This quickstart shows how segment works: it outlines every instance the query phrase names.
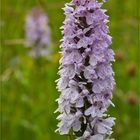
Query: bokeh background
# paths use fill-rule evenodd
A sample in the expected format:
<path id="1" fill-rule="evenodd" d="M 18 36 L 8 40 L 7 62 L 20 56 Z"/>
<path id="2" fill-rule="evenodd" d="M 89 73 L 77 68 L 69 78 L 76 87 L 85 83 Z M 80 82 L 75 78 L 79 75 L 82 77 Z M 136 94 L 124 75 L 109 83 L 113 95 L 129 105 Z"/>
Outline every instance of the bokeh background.
<path id="1" fill-rule="evenodd" d="M 1 31 L 0 64 L 0 79 L 1 85 L 0 89 L 1 95 L 1 136 L 1 140 L 67 140 L 67 136 L 61 136 L 54 132 L 57 124 L 56 117 L 58 115 L 53 113 L 57 107 L 55 100 L 58 98 L 59 94 L 56 89 L 55 81 L 58 77 L 57 73 L 59 64 L 58 63 L 60 57 L 59 53 L 60 39 L 62 38 L 60 28 L 64 19 L 63 11 L 61 9 L 68 0 L 2 0 L 0 26 Z M 139 53 L 138 48 L 138 0 L 108 0 L 104 7 L 108 10 L 107 14 L 109 14 L 111 22 L 109 24 L 111 34 L 113 38 L 113 42 L 112 47 L 116 54 L 116 61 L 113 65 L 115 73 L 116 85 L 113 101 L 116 106 L 115 108 L 111 107 L 109 111 L 111 115 L 116 117 L 116 124 L 113 129 L 114 129 L 113 137 L 117 140 L 139 140 L 139 113 L 138 107 L 139 103 L 138 84 L 139 77 L 138 72 L 138 57 Z M 52 57 L 50 61 L 43 58 L 37 59 L 30 58 L 27 54 L 28 48 L 25 48 L 24 45 L 19 43 L 18 40 L 24 39 L 24 20 L 26 15 L 29 10 L 38 5 L 42 7 L 48 15 L 51 29 L 52 45 Z"/>

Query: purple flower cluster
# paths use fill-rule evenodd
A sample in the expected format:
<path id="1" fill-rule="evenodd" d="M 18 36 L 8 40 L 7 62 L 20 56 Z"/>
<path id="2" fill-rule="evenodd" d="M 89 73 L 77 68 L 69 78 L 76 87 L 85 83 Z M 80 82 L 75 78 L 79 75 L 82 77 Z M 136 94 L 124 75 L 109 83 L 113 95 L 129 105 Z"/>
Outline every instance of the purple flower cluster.
<path id="1" fill-rule="evenodd" d="M 61 49 L 62 57 L 60 61 L 60 68 L 59 72 L 60 78 L 57 82 L 57 86 L 58 90 L 61 94 L 57 101 L 59 105 L 58 109 L 55 111 L 61 113 L 58 117 L 59 122 L 57 131 L 61 134 L 67 134 L 72 133 L 76 140 L 104 140 L 109 138 L 112 132 L 112 127 L 114 123 L 115 118 L 110 117 L 106 113 L 109 106 L 114 104 L 111 102 L 112 96 L 112 91 L 115 83 L 114 80 L 114 74 L 112 68 L 111 62 L 115 61 L 114 58 L 114 54 L 113 50 L 108 47 L 112 42 L 112 38 L 108 35 L 109 31 L 107 24 L 108 22 L 108 16 L 105 14 L 106 10 L 100 9 L 105 0 L 99 2 L 96 0 L 72 0 L 71 2 L 66 4 L 64 10 L 66 17 L 64 24 L 61 29 L 62 29 L 63 38 L 62 40 Z"/>
<path id="2" fill-rule="evenodd" d="M 25 28 L 26 46 L 29 46 L 34 48 L 30 51 L 30 55 L 34 57 L 37 57 L 44 56 L 48 55 L 49 51 L 46 47 L 46 46 L 49 47 L 50 45 L 50 29 L 48 25 L 48 19 L 47 15 L 44 14 L 40 8 L 35 7 L 35 8 L 32 9 L 26 17 L 25 22 Z"/>

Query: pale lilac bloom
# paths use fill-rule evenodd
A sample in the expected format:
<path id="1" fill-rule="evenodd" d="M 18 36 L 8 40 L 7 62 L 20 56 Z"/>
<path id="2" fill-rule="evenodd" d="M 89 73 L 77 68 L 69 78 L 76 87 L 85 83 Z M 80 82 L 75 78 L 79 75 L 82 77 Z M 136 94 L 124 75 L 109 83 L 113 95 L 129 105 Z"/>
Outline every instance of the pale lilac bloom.
<path id="1" fill-rule="evenodd" d="M 26 46 L 32 48 L 29 54 L 33 57 L 35 57 L 46 56 L 50 54 L 50 42 L 51 44 L 50 37 L 50 29 L 48 25 L 48 18 L 46 14 L 44 14 L 40 8 L 33 8 L 28 14 L 26 17 L 25 22 L 25 36 Z"/>
<path id="2" fill-rule="evenodd" d="M 112 44 L 112 39 L 110 35 L 108 35 L 109 29 L 107 25 L 108 17 L 105 13 L 106 10 L 101 9 L 102 4 L 106 1 L 99 2 L 96 0 L 72 0 L 71 2 L 66 4 L 64 10 L 66 17 L 62 27 L 61 26 L 63 37 L 61 47 L 61 51 L 62 57 L 60 60 L 60 67 L 59 71 L 60 79 L 57 80 L 57 89 L 61 94 L 57 101 L 59 105 L 58 109 L 55 111 L 61 113 L 58 117 L 59 122 L 57 131 L 61 134 L 69 134 L 71 129 L 76 140 L 109 140 L 112 133 L 112 128 L 115 119 L 111 117 L 107 114 L 107 110 L 110 105 L 114 106 L 111 100 L 112 98 L 112 92 L 115 84 L 114 77 L 114 73 L 112 69 L 112 64 L 110 64 L 114 61 L 114 54 L 113 50 L 108 47 Z"/>
<path id="3" fill-rule="evenodd" d="M 85 131 L 82 137 L 77 138 L 76 140 L 103 140 L 103 135 L 98 134 L 96 135 L 91 136 L 90 133 L 91 132 Z"/>

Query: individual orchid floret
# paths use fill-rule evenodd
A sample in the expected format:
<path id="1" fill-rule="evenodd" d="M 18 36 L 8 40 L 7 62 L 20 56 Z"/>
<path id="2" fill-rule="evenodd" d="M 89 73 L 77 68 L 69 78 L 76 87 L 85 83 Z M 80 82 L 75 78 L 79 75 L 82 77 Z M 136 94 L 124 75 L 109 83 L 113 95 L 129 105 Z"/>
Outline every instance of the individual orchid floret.
<path id="1" fill-rule="evenodd" d="M 109 105 L 115 106 L 112 102 L 112 92 L 115 84 L 114 77 L 114 73 L 112 69 L 112 62 L 114 62 L 114 54 L 113 50 L 108 47 L 112 44 L 112 39 L 109 33 L 109 29 L 107 25 L 108 21 L 108 16 L 105 14 L 106 10 L 100 9 L 105 1 L 103 0 L 100 2 L 96 0 L 73 0 L 69 3 L 67 3 L 63 9 L 66 17 L 63 23 L 64 25 L 61 27 L 63 36 L 61 47 L 61 52 L 62 56 L 60 60 L 60 66 L 59 73 L 60 77 L 57 81 L 57 89 L 61 94 L 57 101 L 59 106 L 56 112 L 61 113 L 58 117 L 59 122 L 57 131 L 61 134 L 64 135 L 64 134 L 69 135 L 71 140 L 109 140 L 112 133 L 112 127 L 114 124 L 115 118 L 111 117 L 107 112 Z"/>
<path id="2" fill-rule="evenodd" d="M 41 56 L 45 56 L 49 55 L 50 51 L 49 49 L 50 45 L 50 29 L 48 25 L 48 19 L 47 15 L 43 13 L 43 11 L 39 8 L 36 7 L 31 10 L 26 17 L 25 22 L 25 34 L 26 46 L 28 47 L 32 47 L 32 48 L 29 54 L 33 57 L 37 58 Z"/>

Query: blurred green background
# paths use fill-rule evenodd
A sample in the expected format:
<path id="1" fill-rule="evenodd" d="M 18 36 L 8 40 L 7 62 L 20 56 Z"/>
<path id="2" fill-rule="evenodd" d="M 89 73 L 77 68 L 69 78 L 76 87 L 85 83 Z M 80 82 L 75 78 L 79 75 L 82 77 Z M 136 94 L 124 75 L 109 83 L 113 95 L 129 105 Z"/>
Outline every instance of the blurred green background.
<path id="1" fill-rule="evenodd" d="M 1 31 L 0 64 L 0 79 L 1 85 L 0 89 L 1 95 L 1 140 L 67 140 L 67 136 L 61 136 L 55 133 L 57 123 L 56 118 L 57 114 L 52 113 L 58 108 L 55 100 L 59 95 L 56 89 L 55 81 L 58 77 L 57 73 L 59 64 L 58 63 L 60 57 L 58 52 L 60 43 L 59 41 L 62 37 L 59 29 L 64 19 L 63 11 L 61 9 L 68 0 L 2 0 L 0 27 Z M 107 13 L 110 17 L 110 23 L 109 23 L 111 34 L 113 38 L 113 43 L 111 47 L 113 48 L 116 54 L 116 61 L 113 65 L 115 73 L 116 85 L 113 101 L 116 106 L 115 108 L 110 107 L 109 113 L 116 118 L 116 124 L 113 129 L 114 129 L 113 137 L 117 140 L 139 140 L 139 122 L 138 103 L 139 105 L 138 82 L 139 78 L 138 71 L 138 8 L 138 0 L 107 0 L 107 3 L 103 7 L 109 10 Z M 53 53 L 51 62 L 43 58 L 37 60 L 30 58 L 27 54 L 28 49 L 24 47 L 24 45 L 14 42 L 14 40 L 23 39 L 24 37 L 24 18 L 28 11 L 39 4 L 45 11 L 48 14 L 52 33 L 52 45 Z"/>

